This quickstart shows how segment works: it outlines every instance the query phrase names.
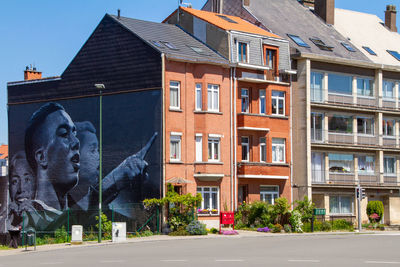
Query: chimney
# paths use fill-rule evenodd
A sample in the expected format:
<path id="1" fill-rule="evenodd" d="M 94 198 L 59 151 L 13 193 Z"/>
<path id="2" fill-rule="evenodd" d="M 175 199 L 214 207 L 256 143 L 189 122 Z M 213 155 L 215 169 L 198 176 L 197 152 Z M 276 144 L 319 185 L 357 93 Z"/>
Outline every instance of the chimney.
<path id="1" fill-rule="evenodd" d="M 386 6 L 385 17 L 385 25 L 389 30 L 393 32 L 397 32 L 396 21 L 396 13 L 397 13 L 395 5 L 388 5 Z"/>
<path id="2" fill-rule="evenodd" d="M 315 7 L 314 5 L 315 14 L 316 14 L 321 18 L 328 24 L 334 25 L 334 17 L 335 1 L 333 0 L 315 0 Z"/>
<path id="3" fill-rule="evenodd" d="M 117 12 L 117 18 L 120 19 L 120 9 L 118 9 Z"/>
<path id="4" fill-rule="evenodd" d="M 250 0 L 243 0 L 243 5 L 246 6 L 250 6 Z"/>
<path id="5" fill-rule="evenodd" d="M 223 0 L 212 0 L 212 12 L 216 13 L 220 13 L 221 15 L 223 8 L 222 8 L 223 6 Z"/>
<path id="6" fill-rule="evenodd" d="M 42 72 L 37 71 L 35 66 L 32 69 L 32 66 L 26 66 L 26 68 L 24 72 L 24 79 L 25 81 L 29 80 L 33 80 L 42 79 Z"/>
<path id="7" fill-rule="evenodd" d="M 299 0 L 299 1 L 301 4 L 310 8 L 314 8 L 314 0 Z"/>

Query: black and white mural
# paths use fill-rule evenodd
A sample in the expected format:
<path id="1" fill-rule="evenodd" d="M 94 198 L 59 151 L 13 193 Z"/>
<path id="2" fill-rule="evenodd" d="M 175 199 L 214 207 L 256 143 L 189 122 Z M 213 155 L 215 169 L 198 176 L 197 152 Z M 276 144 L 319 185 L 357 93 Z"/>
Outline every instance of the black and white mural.
<path id="1" fill-rule="evenodd" d="M 26 228 L 32 227 L 39 231 L 53 231 L 66 223 L 66 215 L 72 223 L 94 225 L 94 217 L 98 214 L 99 200 L 99 185 L 100 155 L 99 150 L 100 100 L 98 96 L 56 101 L 13 105 L 9 105 L 9 144 L 10 152 L 8 188 L 3 185 L 0 200 L 8 202 L 1 205 L 0 224 L 4 231 L 22 226 Z M 108 95 L 102 97 L 102 167 L 102 206 L 104 210 L 111 209 L 128 220 L 138 215 L 132 204 L 141 202 L 144 198 L 160 197 L 161 191 L 161 109 L 161 90 L 146 91 Z"/>

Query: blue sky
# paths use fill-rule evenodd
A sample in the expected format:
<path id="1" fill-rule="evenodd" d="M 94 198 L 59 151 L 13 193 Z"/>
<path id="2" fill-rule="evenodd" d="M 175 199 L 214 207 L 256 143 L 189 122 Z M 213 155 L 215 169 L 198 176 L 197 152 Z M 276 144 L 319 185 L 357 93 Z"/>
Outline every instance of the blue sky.
<path id="1" fill-rule="evenodd" d="M 123 16 L 152 21 L 160 22 L 178 7 L 178 0 L 111 0 L 42 0 L 38 1 L 26 0 L 13 1 L 9 0 L 1 3 L 2 13 L 0 19 L 0 143 L 8 144 L 7 113 L 7 81 L 23 81 L 23 71 L 26 65 L 34 64 L 42 73 L 44 77 L 57 76 L 61 74 L 90 35 L 105 13 L 116 14 L 119 7 Z M 346 9 L 375 14 L 384 20 L 384 11 L 387 4 L 395 4 L 400 11 L 400 0 L 336 0 L 336 7 Z M 194 8 L 200 9 L 207 0 L 186 0 L 183 2 L 191 2 Z M 397 26 L 400 30 L 400 13 L 397 22 Z"/>

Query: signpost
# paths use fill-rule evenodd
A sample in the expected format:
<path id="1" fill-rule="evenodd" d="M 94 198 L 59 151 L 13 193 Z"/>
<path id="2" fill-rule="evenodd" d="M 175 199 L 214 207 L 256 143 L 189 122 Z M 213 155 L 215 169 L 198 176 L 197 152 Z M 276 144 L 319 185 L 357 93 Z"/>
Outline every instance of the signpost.
<path id="1" fill-rule="evenodd" d="M 314 232 L 314 222 L 315 216 L 325 216 L 326 214 L 326 209 L 322 208 L 314 208 L 313 211 L 313 215 L 311 219 L 311 232 Z"/>

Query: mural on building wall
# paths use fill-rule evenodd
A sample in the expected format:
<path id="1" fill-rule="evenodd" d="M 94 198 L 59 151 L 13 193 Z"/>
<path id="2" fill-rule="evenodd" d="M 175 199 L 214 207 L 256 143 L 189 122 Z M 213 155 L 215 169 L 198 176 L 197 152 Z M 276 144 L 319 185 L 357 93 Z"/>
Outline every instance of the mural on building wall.
<path id="1" fill-rule="evenodd" d="M 7 208 L 1 212 L 0 226 L 5 224 L 5 229 L 17 228 L 21 226 L 34 228 L 38 231 L 52 231 L 65 225 L 66 216 L 70 216 L 70 211 L 76 212 L 75 223 L 94 226 L 99 204 L 99 98 L 94 96 L 78 99 L 44 103 L 37 103 L 9 106 L 10 130 L 9 199 Z M 137 210 L 130 208 L 133 203 L 138 203 L 145 198 L 160 197 L 161 183 L 160 153 L 161 141 L 159 135 L 161 125 L 160 90 L 148 91 L 103 96 L 103 132 L 103 159 L 102 206 L 104 210 L 111 208 L 129 220 L 138 215 Z M 7 203 L 1 203 L 3 207 Z"/>

